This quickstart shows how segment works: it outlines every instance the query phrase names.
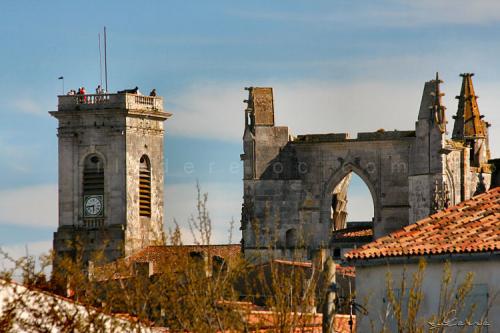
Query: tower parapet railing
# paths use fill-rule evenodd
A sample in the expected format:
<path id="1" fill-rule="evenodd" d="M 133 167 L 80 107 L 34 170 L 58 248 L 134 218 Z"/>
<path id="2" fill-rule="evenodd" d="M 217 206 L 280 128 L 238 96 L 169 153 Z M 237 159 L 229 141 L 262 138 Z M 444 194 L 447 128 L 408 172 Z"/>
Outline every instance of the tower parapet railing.
<path id="1" fill-rule="evenodd" d="M 145 96 L 137 94 L 125 93 L 107 93 L 105 94 L 66 95 L 62 95 L 58 96 L 58 111 L 87 110 L 112 109 L 148 110 L 151 111 L 163 111 L 163 98 L 156 96 Z"/>
<path id="2" fill-rule="evenodd" d="M 103 217 L 99 218 L 91 218 L 79 219 L 78 222 L 74 223 L 73 226 L 74 227 L 78 229 L 96 229 L 103 228 L 105 225 L 105 219 L 106 218 Z"/>

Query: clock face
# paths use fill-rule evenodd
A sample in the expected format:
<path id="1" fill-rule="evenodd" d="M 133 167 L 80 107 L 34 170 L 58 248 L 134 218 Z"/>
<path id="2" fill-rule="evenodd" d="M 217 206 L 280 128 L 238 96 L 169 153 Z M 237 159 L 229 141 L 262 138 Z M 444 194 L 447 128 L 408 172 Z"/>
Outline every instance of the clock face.
<path id="1" fill-rule="evenodd" d="M 103 215 L 103 196 L 101 195 L 89 195 L 84 197 L 84 217 L 99 217 Z"/>

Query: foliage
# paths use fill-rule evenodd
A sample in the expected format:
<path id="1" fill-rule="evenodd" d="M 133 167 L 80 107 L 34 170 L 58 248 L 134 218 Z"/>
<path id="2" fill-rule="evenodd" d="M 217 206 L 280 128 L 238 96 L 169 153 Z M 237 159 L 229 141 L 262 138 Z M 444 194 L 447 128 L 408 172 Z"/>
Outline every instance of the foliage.
<path id="1" fill-rule="evenodd" d="M 278 242 L 265 242 L 271 245 L 261 258 L 252 258 L 251 263 L 240 256 L 234 256 L 221 261 L 214 251 L 215 247 L 210 245 L 212 227 L 207 205 L 208 195 L 202 194 L 198 184 L 197 214 L 190 218 L 191 231 L 200 250 L 193 255 L 182 243 L 182 234 L 176 222 L 174 230 L 170 230 L 167 241 L 173 253 L 151 261 L 137 261 L 127 258 L 103 265 L 91 264 L 105 261 L 102 251 L 94 253 L 90 263 L 84 261 L 83 245 L 77 241 L 74 245 L 76 249 L 74 257 L 56 258 L 52 255 L 41 257 L 40 268 L 36 270 L 34 257 L 29 256 L 16 260 L 3 253 L 4 258 L 13 263 L 13 268 L 0 273 L 0 332 L 153 332 L 160 327 L 168 328 L 170 332 L 287 332 L 318 332 L 316 310 L 324 308 L 331 319 L 335 314 L 334 297 L 331 292 L 335 287 L 335 274 L 323 267 L 325 258 L 316 259 L 311 263 L 300 262 L 304 255 L 301 236 L 295 240 L 296 248 L 287 248 L 290 260 L 276 260 L 275 256 Z M 395 323 L 395 331 L 403 333 L 420 333 L 428 330 L 428 321 L 441 322 L 460 309 L 471 288 L 473 276 L 470 272 L 463 281 L 453 281 L 449 262 L 445 265 L 441 285 L 439 308 L 435 315 L 425 319 L 419 312 L 424 299 L 423 286 L 426 264 L 421 260 L 417 270 L 410 275 L 404 269 L 403 278 L 396 284 L 391 273 L 386 276 L 387 308 L 380 322 L 382 332 L 391 332 L 390 322 Z M 256 233 L 256 237 L 274 239 L 277 226 Z M 52 262 L 56 263 L 51 280 L 47 281 L 45 271 Z M 13 282 L 13 276 L 22 276 L 22 285 Z M 432 332 L 444 333 L 446 328 L 442 327 Z M 329 321 L 325 327 L 332 327 L 333 323 Z M 68 297 L 54 296 L 54 292 Z"/>
<path id="2" fill-rule="evenodd" d="M 425 260 L 421 259 L 416 270 L 409 277 L 407 267 L 404 267 L 400 281 L 396 285 L 390 265 L 386 274 L 386 294 L 387 306 L 383 312 L 384 313 L 381 320 L 381 327 L 379 332 L 419 333 L 423 332 L 444 333 L 451 329 L 446 325 L 432 325 L 429 323 L 445 323 L 464 307 L 464 301 L 469 294 L 472 287 L 474 276 L 473 272 L 468 272 L 462 280 L 458 281 L 458 277 L 452 278 L 451 263 L 448 261 L 444 263 L 442 278 L 440 283 L 439 306 L 436 313 L 427 318 L 421 314 L 421 305 L 424 300 L 424 281 L 427 264 Z M 464 325 L 458 328 L 454 327 L 454 332 L 465 332 L 471 328 Z M 474 305 L 468 311 L 466 320 L 470 320 L 475 310 Z M 482 327 L 478 326 L 473 328 L 475 332 L 481 332 Z M 372 321 L 372 331 L 376 331 L 376 322 Z"/>
<path id="3" fill-rule="evenodd" d="M 56 258 L 52 255 L 43 257 L 43 268 L 36 273 L 33 257 L 27 257 L 13 262 L 15 267 L 3 273 L 3 290 L 10 289 L 8 295 L 4 292 L 0 313 L 0 332 L 80 332 L 123 331 L 150 332 L 153 328 L 166 327 L 172 332 L 252 332 L 264 327 L 271 327 L 273 332 L 308 332 L 308 326 L 312 321 L 311 316 L 303 313 L 313 309 L 318 276 L 318 271 L 309 272 L 293 266 L 284 268 L 279 265 L 257 265 L 246 261 L 239 255 L 222 261 L 217 259 L 210 244 L 212 227 L 207 205 L 208 196 L 197 187 L 198 193 L 197 214 L 190 219 L 191 230 L 199 246 L 205 249 L 197 255 L 192 255 L 182 245 L 180 229 L 176 223 L 167 238 L 168 245 L 175 250 L 173 254 L 156 260 L 153 266 L 149 262 L 134 261 L 127 258 L 103 265 L 94 265 L 104 261 L 104 252 L 93 253 L 91 262 L 84 262 L 84 247 L 78 240 L 72 244 L 76 249 L 74 257 Z M 43 272 L 53 261 L 56 265 L 50 281 L 46 281 Z M 14 283 L 11 277 L 20 272 L 23 277 L 23 286 Z M 267 309 L 265 319 L 255 317 L 256 310 Z M 252 304 L 257 293 L 263 307 Z M 53 296 L 54 292 L 68 297 Z"/>

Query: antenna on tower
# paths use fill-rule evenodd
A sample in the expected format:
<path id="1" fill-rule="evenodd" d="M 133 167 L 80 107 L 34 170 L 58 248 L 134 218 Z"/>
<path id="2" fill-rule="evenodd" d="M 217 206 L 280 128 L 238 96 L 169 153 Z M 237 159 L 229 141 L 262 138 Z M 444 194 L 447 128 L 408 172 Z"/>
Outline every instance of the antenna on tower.
<path id="1" fill-rule="evenodd" d="M 106 94 L 108 91 L 108 84 L 107 65 L 107 41 L 106 32 L 106 28 L 104 25 L 104 58 L 105 76 L 105 86 Z"/>
<path id="2" fill-rule="evenodd" d="M 98 34 L 98 40 L 99 56 L 100 80 L 100 86 L 102 87 L 103 82 L 102 77 L 102 61 L 101 44 L 101 36 L 99 32 Z"/>

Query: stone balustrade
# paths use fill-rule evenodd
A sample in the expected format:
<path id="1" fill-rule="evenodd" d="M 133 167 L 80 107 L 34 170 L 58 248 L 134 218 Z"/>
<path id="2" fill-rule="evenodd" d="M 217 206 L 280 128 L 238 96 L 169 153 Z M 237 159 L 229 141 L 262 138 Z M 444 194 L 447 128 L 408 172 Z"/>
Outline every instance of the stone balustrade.
<path id="1" fill-rule="evenodd" d="M 62 95 L 58 96 L 58 111 L 87 110 L 114 109 L 147 110 L 154 111 L 163 111 L 163 97 L 156 97 L 125 93 L 123 94 L 97 94 L 75 95 Z"/>
<path id="2" fill-rule="evenodd" d="M 80 220 L 77 225 L 75 225 L 76 228 L 83 229 L 98 229 L 103 227 L 104 225 L 104 218 L 94 218 L 92 219 L 88 219 Z"/>

